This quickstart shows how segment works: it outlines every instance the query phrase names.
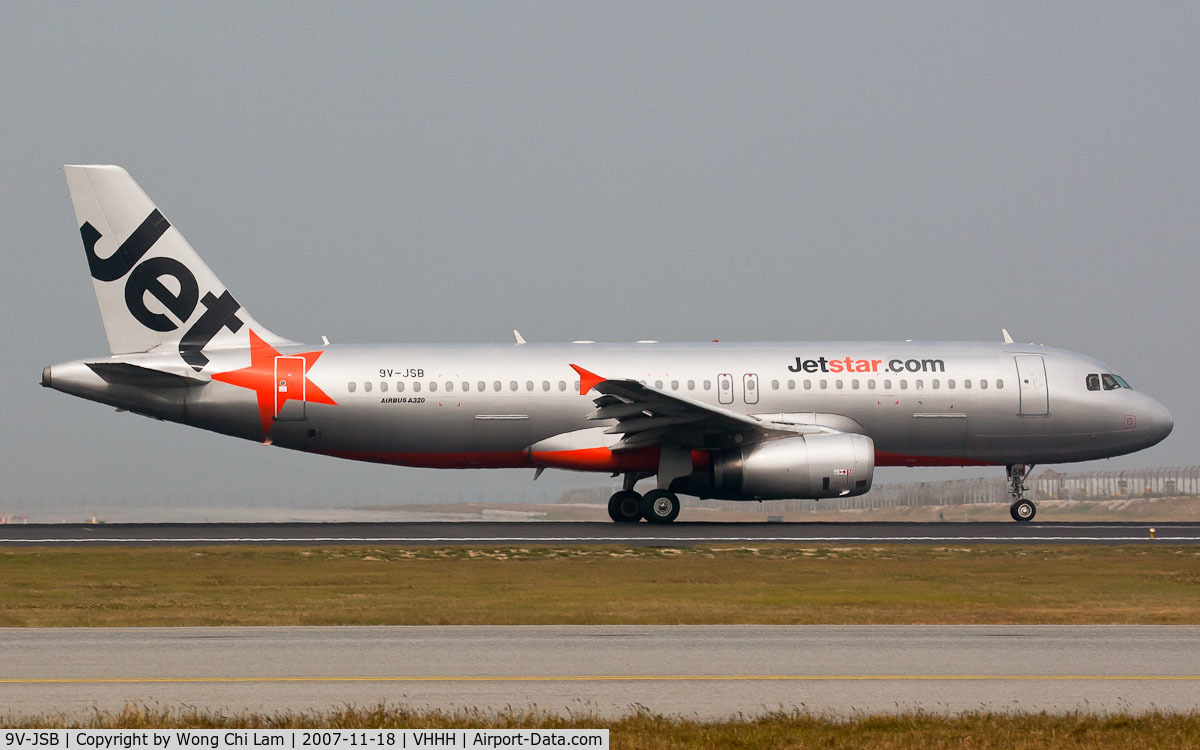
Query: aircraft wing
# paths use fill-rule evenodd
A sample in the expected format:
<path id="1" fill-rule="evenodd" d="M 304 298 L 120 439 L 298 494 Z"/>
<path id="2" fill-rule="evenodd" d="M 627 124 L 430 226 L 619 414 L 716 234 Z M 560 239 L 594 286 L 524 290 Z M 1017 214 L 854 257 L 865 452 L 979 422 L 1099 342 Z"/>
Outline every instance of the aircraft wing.
<path id="1" fill-rule="evenodd" d="M 601 394 L 595 401 L 597 409 L 587 416 L 588 420 L 616 420 L 615 424 L 605 430 L 605 434 L 622 434 L 622 439 L 610 447 L 613 452 L 664 443 L 669 443 L 693 450 L 714 450 L 734 447 L 777 437 L 835 431 L 815 424 L 801 425 L 764 420 L 651 387 L 633 379 L 606 379 L 573 364 L 572 368 L 579 372 L 581 396 L 593 390 Z"/>

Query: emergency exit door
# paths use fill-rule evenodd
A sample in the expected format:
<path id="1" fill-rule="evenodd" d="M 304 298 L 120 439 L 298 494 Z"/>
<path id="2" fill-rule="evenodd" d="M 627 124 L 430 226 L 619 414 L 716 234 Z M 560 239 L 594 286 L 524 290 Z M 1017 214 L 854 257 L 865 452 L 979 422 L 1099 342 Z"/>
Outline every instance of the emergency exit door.
<path id="1" fill-rule="evenodd" d="M 718 400 L 720 404 L 733 404 L 733 379 L 731 374 L 727 373 L 722 373 L 717 376 L 718 396 Z"/>
<path id="2" fill-rule="evenodd" d="M 758 403 L 759 399 L 758 378 L 756 374 L 748 373 L 743 376 L 743 390 L 744 400 L 746 404 L 753 405 Z"/>
<path id="3" fill-rule="evenodd" d="M 275 357 L 275 420 L 306 420 L 306 360 L 302 357 L 279 356 Z"/>
<path id="4" fill-rule="evenodd" d="M 1025 416 L 1048 416 L 1048 391 L 1044 360 L 1041 355 L 1015 355 L 1018 378 L 1020 405 L 1018 414 Z"/>

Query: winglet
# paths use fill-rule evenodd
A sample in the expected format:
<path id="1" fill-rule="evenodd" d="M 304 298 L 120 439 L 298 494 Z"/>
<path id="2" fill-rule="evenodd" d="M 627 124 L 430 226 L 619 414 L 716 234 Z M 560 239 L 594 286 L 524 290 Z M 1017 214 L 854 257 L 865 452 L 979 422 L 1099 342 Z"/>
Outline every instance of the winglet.
<path id="1" fill-rule="evenodd" d="M 580 375 L 580 395 L 585 395 L 593 388 L 600 383 L 607 379 L 574 364 L 569 365 Z"/>
<path id="2" fill-rule="evenodd" d="M 518 330 L 514 329 L 513 332 L 517 345 L 523 345 L 527 343 L 523 336 L 522 336 Z"/>
<path id="3" fill-rule="evenodd" d="M 1002 328 L 1003 340 L 1005 344 L 1013 344 L 1014 340 L 1009 333 L 1006 328 Z"/>

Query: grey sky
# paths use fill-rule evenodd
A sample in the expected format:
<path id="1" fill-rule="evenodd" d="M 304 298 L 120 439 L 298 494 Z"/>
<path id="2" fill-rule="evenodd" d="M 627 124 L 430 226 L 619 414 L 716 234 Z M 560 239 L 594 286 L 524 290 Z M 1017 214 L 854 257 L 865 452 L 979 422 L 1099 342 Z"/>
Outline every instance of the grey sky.
<path id="1" fill-rule="evenodd" d="M 0 507 L 35 503 L 74 508 L 126 497 L 195 503 L 310 504 L 461 497 L 554 497 L 568 484 L 602 484 L 601 477 L 547 477 L 530 486 L 528 472 L 443 472 L 370 466 L 299 455 L 128 415 L 37 387 L 41 366 L 107 351 L 60 164 L 107 161 L 125 166 L 258 319 L 281 334 L 310 341 L 498 341 L 516 326 L 529 340 L 997 339 L 1002 325 L 1018 337 L 1086 352 L 1106 361 L 1174 411 L 1176 433 L 1148 452 L 1100 464 L 1104 468 L 1200 463 L 1196 406 L 1200 190 L 1200 12 L 1194 3 L 966 4 L 315 4 L 296 4 L 14 4 L 0 30 L 0 200 L 5 236 L 5 353 L 0 370 L 5 476 Z M 933 479 L 935 471 L 891 470 L 883 481 Z"/>

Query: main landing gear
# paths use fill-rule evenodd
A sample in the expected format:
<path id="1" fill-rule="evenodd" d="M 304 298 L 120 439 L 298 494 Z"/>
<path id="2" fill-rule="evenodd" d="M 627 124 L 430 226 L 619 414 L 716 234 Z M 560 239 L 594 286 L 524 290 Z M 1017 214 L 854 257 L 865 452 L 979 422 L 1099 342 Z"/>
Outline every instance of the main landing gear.
<path id="1" fill-rule="evenodd" d="M 619 523 L 637 523 L 641 518 L 641 504 L 642 496 L 634 490 L 622 490 L 612 495 L 608 504 L 608 512 L 613 521 Z"/>
<path id="2" fill-rule="evenodd" d="M 1034 465 L 1014 464 L 1007 466 L 1008 478 L 1010 487 L 1009 493 L 1013 500 L 1010 510 L 1010 514 L 1014 521 L 1025 523 L 1032 520 L 1036 514 L 1036 505 L 1024 496 L 1028 489 L 1024 482 L 1025 477 L 1032 471 Z"/>
<path id="3" fill-rule="evenodd" d="M 647 492 L 644 496 L 632 489 L 639 476 L 627 473 L 624 483 L 625 487 L 611 496 L 608 505 L 609 518 L 618 523 L 635 523 L 644 518 L 650 523 L 666 524 L 674 521 L 680 512 L 681 504 L 677 495 L 669 490 L 657 489 Z"/>

